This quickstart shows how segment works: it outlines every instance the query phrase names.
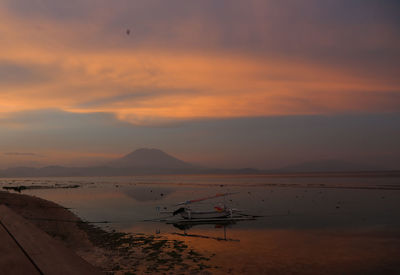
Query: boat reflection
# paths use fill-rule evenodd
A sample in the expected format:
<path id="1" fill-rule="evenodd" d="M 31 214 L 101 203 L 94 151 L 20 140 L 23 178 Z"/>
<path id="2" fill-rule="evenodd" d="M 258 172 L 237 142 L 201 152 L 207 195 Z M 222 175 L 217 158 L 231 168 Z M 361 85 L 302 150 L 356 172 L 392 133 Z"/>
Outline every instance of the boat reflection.
<path id="1" fill-rule="evenodd" d="M 246 220 L 256 220 L 252 217 L 245 218 L 236 218 L 214 219 L 192 220 L 185 219 L 187 220 L 171 221 L 166 224 L 170 224 L 179 229 L 183 231 L 183 233 L 175 232 L 171 233 L 174 235 L 177 235 L 185 237 L 191 237 L 207 239 L 213 239 L 219 241 L 233 241 L 238 242 L 241 240 L 235 239 L 227 238 L 227 228 L 234 226 L 238 222 Z M 208 235 L 192 234 L 189 233 L 190 229 L 196 226 L 200 226 L 201 225 L 213 225 L 215 229 L 223 229 L 223 237 L 217 237 Z"/>

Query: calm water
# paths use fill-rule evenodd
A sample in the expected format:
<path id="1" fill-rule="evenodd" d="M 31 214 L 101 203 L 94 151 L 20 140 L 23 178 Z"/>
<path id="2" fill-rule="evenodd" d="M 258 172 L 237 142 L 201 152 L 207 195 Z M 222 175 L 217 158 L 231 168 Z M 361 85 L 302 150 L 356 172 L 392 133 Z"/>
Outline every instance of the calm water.
<path id="1" fill-rule="evenodd" d="M 296 272 L 309 270 L 347 272 L 379 271 L 385 266 L 392 270 L 397 271 L 400 265 L 397 260 L 400 253 L 399 237 L 400 227 L 400 178 L 277 178 L 257 176 L 149 176 L 142 177 L 82 178 L 0 179 L 0 186 L 31 186 L 80 185 L 80 188 L 68 189 L 38 189 L 24 190 L 23 193 L 36 196 L 56 202 L 70 209 L 84 220 L 91 221 L 108 221 L 106 228 L 129 232 L 156 233 L 170 237 L 183 239 L 199 249 L 218 255 L 213 258 L 215 263 L 223 266 L 222 272 L 243 272 L 258 273 L 279 271 Z M 243 213 L 260 216 L 257 220 L 240 222 L 226 226 L 216 224 L 198 225 L 186 230 L 187 236 L 181 236 L 184 231 L 170 224 L 144 221 L 161 217 L 157 210 L 173 211 L 175 203 L 227 192 L 236 194 L 227 197 L 210 200 L 196 204 L 196 208 L 206 210 L 223 204 L 233 208 L 241 209 Z M 366 258 L 370 259 L 367 265 L 358 263 Z M 233 241 L 219 241 L 215 239 L 225 237 Z M 330 265 L 335 265 L 335 269 L 324 269 Z M 226 258 L 237 259 L 234 263 Z"/>

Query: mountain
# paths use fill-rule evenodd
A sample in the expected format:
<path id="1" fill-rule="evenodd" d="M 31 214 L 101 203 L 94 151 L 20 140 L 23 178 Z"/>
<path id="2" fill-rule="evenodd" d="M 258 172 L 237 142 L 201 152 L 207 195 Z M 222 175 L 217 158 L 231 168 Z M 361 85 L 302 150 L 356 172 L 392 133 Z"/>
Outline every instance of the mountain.
<path id="1" fill-rule="evenodd" d="M 372 176 L 389 176 L 391 175 L 400 176 L 400 171 L 390 171 L 377 167 L 370 166 L 336 160 L 327 160 L 307 162 L 295 165 L 287 166 L 280 169 L 270 170 L 259 170 L 250 168 L 234 169 L 205 168 L 196 166 L 174 157 L 158 149 L 151 149 L 143 148 L 134 151 L 120 158 L 114 160 L 101 166 L 79 167 L 48 166 L 40 168 L 26 167 L 17 167 L 0 170 L 0 177 L 59 177 L 64 176 L 68 177 L 77 176 L 122 176 L 176 174 L 229 174 L 244 175 L 265 174 L 273 176 L 277 174 L 289 174 L 297 173 L 307 175 L 307 173 L 324 174 L 335 174 L 335 176 L 362 175 L 370 174 Z"/>
<path id="2" fill-rule="evenodd" d="M 0 177 L 45 177 L 76 176 L 123 176 L 146 175 L 177 174 L 256 174 L 262 172 L 253 168 L 237 169 L 229 169 L 207 168 L 193 165 L 172 156 L 158 149 L 151 149 L 143 148 L 134 151 L 122 157 L 109 162 L 101 166 L 79 167 L 48 166 L 40 168 L 24 167 L 9 168 L 4 170 L 0 170 Z"/>
<path id="3" fill-rule="evenodd" d="M 141 168 L 164 169 L 192 169 L 196 167 L 188 163 L 178 159 L 158 149 L 151 149 L 143 148 L 134 151 L 126 155 L 107 164 L 106 166 L 121 168 L 126 168 L 130 167 Z"/>
<path id="4" fill-rule="evenodd" d="M 151 149 L 143 148 L 132 152 L 120 158 L 114 160 L 102 166 L 78 167 L 48 166 L 40 168 L 26 167 L 17 167 L 0 170 L 0 177 L 35 177 L 80 176 L 120 176 L 143 175 L 172 174 L 188 174 L 201 173 L 206 170 L 178 159 L 158 149 Z"/>
<path id="5" fill-rule="evenodd" d="M 318 172 L 316 173 L 325 172 L 352 172 L 371 171 L 375 171 L 382 170 L 382 168 L 356 163 L 349 162 L 338 160 L 329 159 L 329 160 L 312 161 L 284 167 L 273 171 L 273 172 L 286 173 L 297 173 Z"/>

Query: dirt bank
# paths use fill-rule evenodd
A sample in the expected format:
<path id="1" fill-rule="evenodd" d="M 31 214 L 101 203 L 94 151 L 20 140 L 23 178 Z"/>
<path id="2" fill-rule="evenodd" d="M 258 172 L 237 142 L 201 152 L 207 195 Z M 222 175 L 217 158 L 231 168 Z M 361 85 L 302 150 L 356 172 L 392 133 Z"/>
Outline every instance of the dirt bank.
<path id="1" fill-rule="evenodd" d="M 93 265 L 99 267 L 107 274 L 141 274 L 145 273 L 170 274 L 209 274 L 211 269 L 207 264 L 209 258 L 189 248 L 183 241 L 173 240 L 160 236 L 141 234 L 128 234 L 117 232 L 107 232 L 91 224 L 83 222 L 74 214 L 67 209 L 55 203 L 35 197 L 19 194 L 0 191 L 0 204 L 4 204 L 31 222 L 54 238 L 60 240 L 77 254 Z"/>

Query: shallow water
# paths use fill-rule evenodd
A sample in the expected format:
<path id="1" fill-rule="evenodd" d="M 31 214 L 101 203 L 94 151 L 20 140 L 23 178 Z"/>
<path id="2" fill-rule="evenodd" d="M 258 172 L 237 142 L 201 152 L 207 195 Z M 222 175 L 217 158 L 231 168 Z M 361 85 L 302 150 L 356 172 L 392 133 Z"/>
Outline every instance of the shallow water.
<path id="1" fill-rule="evenodd" d="M 98 223 L 102 227 L 128 232 L 137 232 L 162 234 L 171 238 L 183 239 L 198 249 L 212 255 L 211 266 L 221 266 L 215 273 L 244 273 L 285 272 L 320 273 L 398 271 L 400 250 L 400 178 L 287 178 L 255 176 L 150 176 L 144 177 L 75 178 L 0 179 L 0 186 L 31 186 L 80 185 L 80 188 L 62 189 L 32 189 L 21 192 L 53 201 L 69 208 L 84 220 L 94 222 L 108 221 L 106 224 Z M 227 197 L 214 199 L 195 204 L 193 208 L 208 210 L 218 205 L 224 205 L 241 210 L 247 214 L 259 216 L 256 220 L 238 222 L 234 224 L 212 224 L 198 225 L 182 230 L 173 225 L 154 221 L 144 221 L 165 217 L 156 210 L 171 211 L 176 208 L 176 204 L 187 200 L 211 196 L 218 193 L 236 193 Z"/>

